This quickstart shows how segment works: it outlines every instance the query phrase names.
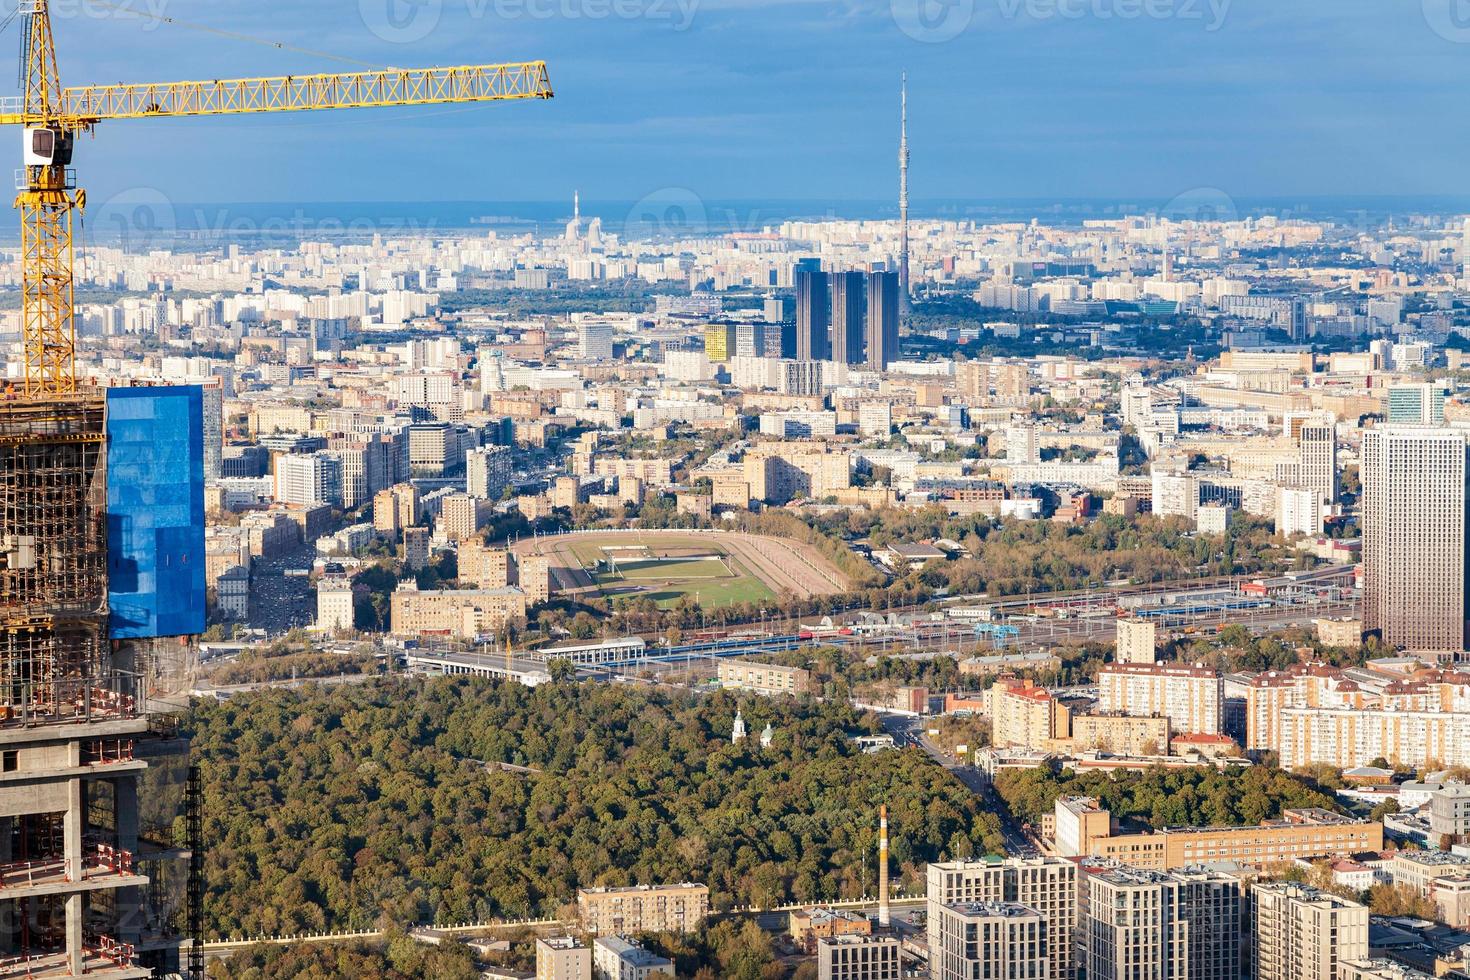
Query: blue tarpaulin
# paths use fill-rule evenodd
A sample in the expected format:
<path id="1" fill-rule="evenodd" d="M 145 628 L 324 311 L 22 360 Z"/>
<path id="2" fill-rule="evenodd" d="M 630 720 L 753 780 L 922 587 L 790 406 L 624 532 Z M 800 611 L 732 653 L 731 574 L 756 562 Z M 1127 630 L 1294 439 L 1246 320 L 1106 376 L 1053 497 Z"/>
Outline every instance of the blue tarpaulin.
<path id="1" fill-rule="evenodd" d="M 110 637 L 118 639 L 197 635 L 204 630 L 206 613 L 202 390 L 199 386 L 113 388 L 108 390 L 106 424 L 108 440 L 106 460 Z"/>

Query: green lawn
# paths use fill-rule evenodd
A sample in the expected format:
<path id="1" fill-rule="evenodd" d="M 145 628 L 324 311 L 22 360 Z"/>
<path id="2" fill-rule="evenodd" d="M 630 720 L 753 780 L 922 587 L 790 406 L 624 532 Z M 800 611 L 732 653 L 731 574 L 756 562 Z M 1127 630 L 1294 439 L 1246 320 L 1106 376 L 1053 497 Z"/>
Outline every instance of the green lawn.
<path id="1" fill-rule="evenodd" d="M 704 608 L 714 608 L 747 602 L 759 602 L 774 598 L 774 592 L 728 555 L 725 562 L 704 559 L 672 560 L 637 560 L 630 555 L 629 560 L 619 562 L 619 575 L 607 571 L 593 572 L 598 562 L 608 556 L 599 546 L 606 544 L 636 544 L 637 538 L 626 539 L 577 542 L 571 548 L 600 587 L 611 597 L 650 597 L 662 608 L 672 607 L 685 595 L 696 596 Z M 681 549 L 695 547 L 722 554 L 722 549 L 694 536 L 688 539 L 670 538 L 647 542 L 657 549 Z M 735 575 L 729 573 L 727 565 L 734 569 Z"/>

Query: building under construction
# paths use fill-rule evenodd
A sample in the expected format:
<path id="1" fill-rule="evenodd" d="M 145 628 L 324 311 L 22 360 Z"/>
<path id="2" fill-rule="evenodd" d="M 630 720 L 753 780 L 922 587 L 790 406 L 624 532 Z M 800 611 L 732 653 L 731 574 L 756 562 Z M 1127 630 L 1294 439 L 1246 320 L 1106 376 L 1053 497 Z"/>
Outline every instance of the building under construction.
<path id="1" fill-rule="evenodd" d="M 153 963 L 178 968 L 179 928 L 189 920 L 182 902 L 159 888 L 172 880 L 186 893 L 186 871 L 153 869 L 162 861 L 176 868 L 189 852 L 172 841 L 172 816 L 185 800 L 182 746 L 150 713 L 146 678 L 137 668 L 147 669 L 165 631 L 202 627 L 202 586 L 198 591 L 198 615 L 138 617 L 139 610 L 156 609 L 160 581 L 175 604 L 194 605 L 194 589 L 177 587 L 181 566 L 186 578 L 203 577 L 190 525 L 197 525 L 202 559 L 202 508 L 189 499 L 197 467 L 202 496 L 202 456 L 195 441 L 171 439 L 170 424 L 190 429 L 191 389 L 80 389 L 74 394 L 0 400 L 0 701 L 0 977 L 148 977 Z M 110 451 L 122 459 L 112 488 L 107 479 Z M 151 431 L 157 453 L 135 445 Z M 147 780 L 148 808 L 140 807 L 140 782 Z M 146 828 L 142 813 L 161 809 Z"/>

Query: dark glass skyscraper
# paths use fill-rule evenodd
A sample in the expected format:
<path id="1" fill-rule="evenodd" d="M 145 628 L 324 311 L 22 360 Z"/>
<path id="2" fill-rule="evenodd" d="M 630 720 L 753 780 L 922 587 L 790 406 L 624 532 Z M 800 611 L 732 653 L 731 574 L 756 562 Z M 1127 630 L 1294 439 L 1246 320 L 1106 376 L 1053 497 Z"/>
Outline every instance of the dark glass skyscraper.
<path id="1" fill-rule="evenodd" d="M 855 365 L 863 363 L 865 336 L 865 286 L 863 272 L 841 272 L 831 276 L 831 360 Z"/>
<path id="2" fill-rule="evenodd" d="M 889 364 L 898 359 L 899 341 L 900 279 L 896 272 L 873 272 L 868 275 L 867 286 L 867 343 L 866 362 L 869 367 L 876 370 L 884 370 Z"/>
<path id="3" fill-rule="evenodd" d="M 799 360 L 827 360 L 831 358 L 829 294 L 829 278 L 826 273 L 799 267 L 796 276 L 796 334 L 795 357 Z"/>

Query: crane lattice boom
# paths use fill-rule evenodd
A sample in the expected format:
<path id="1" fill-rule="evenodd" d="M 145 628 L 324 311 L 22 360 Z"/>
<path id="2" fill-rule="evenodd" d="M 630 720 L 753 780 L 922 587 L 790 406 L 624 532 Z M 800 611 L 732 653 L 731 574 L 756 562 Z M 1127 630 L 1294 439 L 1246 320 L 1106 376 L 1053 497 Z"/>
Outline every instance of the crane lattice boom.
<path id="1" fill-rule="evenodd" d="M 22 217 L 22 277 L 25 392 L 34 396 L 71 393 L 76 390 L 72 214 L 84 207 L 85 193 L 76 188 L 70 164 L 75 137 L 105 120 L 138 119 L 460 103 L 551 98 L 553 94 L 544 61 L 411 69 L 392 68 L 354 72 L 214 80 L 60 87 L 47 0 L 23 0 L 25 94 L 12 106 L 0 107 L 0 123 L 27 127 L 24 166 L 16 203 Z"/>

